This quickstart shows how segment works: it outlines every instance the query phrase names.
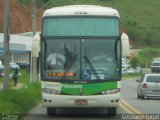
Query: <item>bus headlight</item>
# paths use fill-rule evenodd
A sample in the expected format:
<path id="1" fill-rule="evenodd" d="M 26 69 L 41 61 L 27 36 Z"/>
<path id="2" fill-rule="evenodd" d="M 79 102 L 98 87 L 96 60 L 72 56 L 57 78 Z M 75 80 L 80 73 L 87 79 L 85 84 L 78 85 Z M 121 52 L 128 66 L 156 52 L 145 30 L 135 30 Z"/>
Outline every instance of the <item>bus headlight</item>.
<path id="1" fill-rule="evenodd" d="M 117 89 L 110 90 L 104 91 L 102 91 L 103 96 L 104 95 L 111 94 L 115 94 L 119 93 L 121 89 L 119 88 Z"/>
<path id="2" fill-rule="evenodd" d="M 42 92 L 47 94 L 51 94 L 58 95 L 60 94 L 60 91 L 54 89 L 42 88 Z"/>

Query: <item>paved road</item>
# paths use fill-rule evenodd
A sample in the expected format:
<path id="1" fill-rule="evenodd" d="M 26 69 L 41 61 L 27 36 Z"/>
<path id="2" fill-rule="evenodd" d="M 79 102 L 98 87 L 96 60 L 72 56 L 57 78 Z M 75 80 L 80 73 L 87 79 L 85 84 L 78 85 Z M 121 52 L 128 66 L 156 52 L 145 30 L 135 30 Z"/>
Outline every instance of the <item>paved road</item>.
<path id="1" fill-rule="evenodd" d="M 102 109 L 58 109 L 57 112 L 58 115 L 54 116 L 47 116 L 46 111 L 46 109 L 41 106 L 43 105 L 39 104 L 38 106 L 31 110 L 29 114 L 24 120 L 52 120 L 50 119 L 59 120 L 120 120 L 122 118 L 122 114 L 126 114 L 125 113 L 121 108 L 118 108 L 117 113 L 119 114 L 115 117 L 107 116 L 104 115 L 106 111 Z"/>
<path id="2" fill-rule="evenodd" d="M 122 83 L 122 95 L 121 93 L 122 98 L 126 101 L 131 105 L 135 107 L 136 109 L 145 114 L 160 114 L 160 98 L 145 99 L 143 100 L 137 98 L 137 90 L 136 90 L 138 82 L 137 84 L 136 80 L 135 82 L 136 78 L 130 78 L 130 80 L 123 80 Z"/>

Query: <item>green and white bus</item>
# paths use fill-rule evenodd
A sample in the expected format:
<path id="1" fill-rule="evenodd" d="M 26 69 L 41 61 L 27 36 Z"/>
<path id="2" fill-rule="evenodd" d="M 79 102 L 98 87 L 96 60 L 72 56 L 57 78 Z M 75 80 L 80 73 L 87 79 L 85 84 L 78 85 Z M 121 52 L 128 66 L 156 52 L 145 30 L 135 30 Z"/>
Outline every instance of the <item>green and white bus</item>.
<path id="1" fill-rule="evenodd" d="M 56 114 L 56 108 L 103 108 L 107 109 L 107 113 L 112 115 L 116 115 L 117 108 L 120 102 L 121 82 L 121 62 L 122 56 L 128 55 L 129 47 L 129 43 L 128 36 L 124 33 L 120 33 L 120 18 L 118 12 L 114 9 L 109 7 L 105 7 L 92 5 L 71 5 L 69 6 L 57 7 L 46 10 L 43 15 L 42 28 L 41 35 L 37 34 L 34 38 L 33 47 L 33 55 L 37 56 L 40 50 L 41 83 L 43 106 L 47 108 L 47 115 Z M 55 57 L 53 61 L 54 65 L 51 66 L 49 62 L 49 55 L 55 51 L 61 52 L 61 59 L 59 63 L 57 62 L 60 58 L 57 57 L 58 53 L 53 57 Z M 40 41 L 40 49 L 38 45 Z"/>

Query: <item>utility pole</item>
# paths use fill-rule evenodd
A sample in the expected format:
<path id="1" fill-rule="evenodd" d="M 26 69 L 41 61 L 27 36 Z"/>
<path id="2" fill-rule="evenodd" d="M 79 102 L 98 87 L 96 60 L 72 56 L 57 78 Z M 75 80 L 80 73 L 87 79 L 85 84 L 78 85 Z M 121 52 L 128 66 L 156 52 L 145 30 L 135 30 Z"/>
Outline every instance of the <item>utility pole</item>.
<path id="1" fill-rule="evenodd" d="M 34 82 L 38 80 L 38 76 L 37 63 L 37 58 L 36 57 L 32 57 L 32 51 L 31 53 L 31 58 L 30 73 L 30 82 Z M 37 13 L 36 4 L 36 0 L 32 0 L 32 27 L 33 37 L 36 33 L 36 11 Z"/>
<path id="2" fill-rule="evenodd" d="M 3 17 L 4 19 L 3 20 L 4 28 L 3 26 L 4 36 L 4 42 L 3 46 L 4 50 L 4 56 L 3 60 L 4 68 L 4 80 L 3 89 L 5 90 L 9 89 L 9 61 L 10 63 L 9 54 L 9 32 L 10 24 L 9 9 L 9 0 L 3 0 L 3 8 L 4 6 L 3 10 L 4 8 Z"/>
<path id="3" fill-rule="evenodd" d="M 36 33 L 36 12 L 37 11 L 36 4 L 36 0 L 32 0 L 32 25 L 33 37 Z"/>

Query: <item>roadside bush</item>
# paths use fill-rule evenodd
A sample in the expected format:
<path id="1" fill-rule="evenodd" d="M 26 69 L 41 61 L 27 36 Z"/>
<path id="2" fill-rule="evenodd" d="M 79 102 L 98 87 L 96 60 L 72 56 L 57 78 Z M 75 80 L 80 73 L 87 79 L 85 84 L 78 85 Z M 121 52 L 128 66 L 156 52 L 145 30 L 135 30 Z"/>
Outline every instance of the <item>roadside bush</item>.
<path id="1" fill-rule="evenodd" d="M 6 91 L 0 91 L 0 114 L 17 114 L 22 117 L 23 115 L 27 114 L 29 110 L 39 103 L 41 99 L 40 84 L 41 83 L 31 83 L 33 84 L 28 84 L 28 87 L 26 88 L 22 88 L 17 90 L 15 89 L 10 89 Z"/>
<path id="2" fill-rule="evenodd" d="M 137 55 L 132 58 L 131 57 L 130 63 L 132 64 L 136 64 L 136 66 L 140 66 L 144 68 L 146 67 L 150 67 L 152 61 L 154 57 L 160 57 L 160 49 L 158 48 L 145 48 L 141 50 Z"/>

